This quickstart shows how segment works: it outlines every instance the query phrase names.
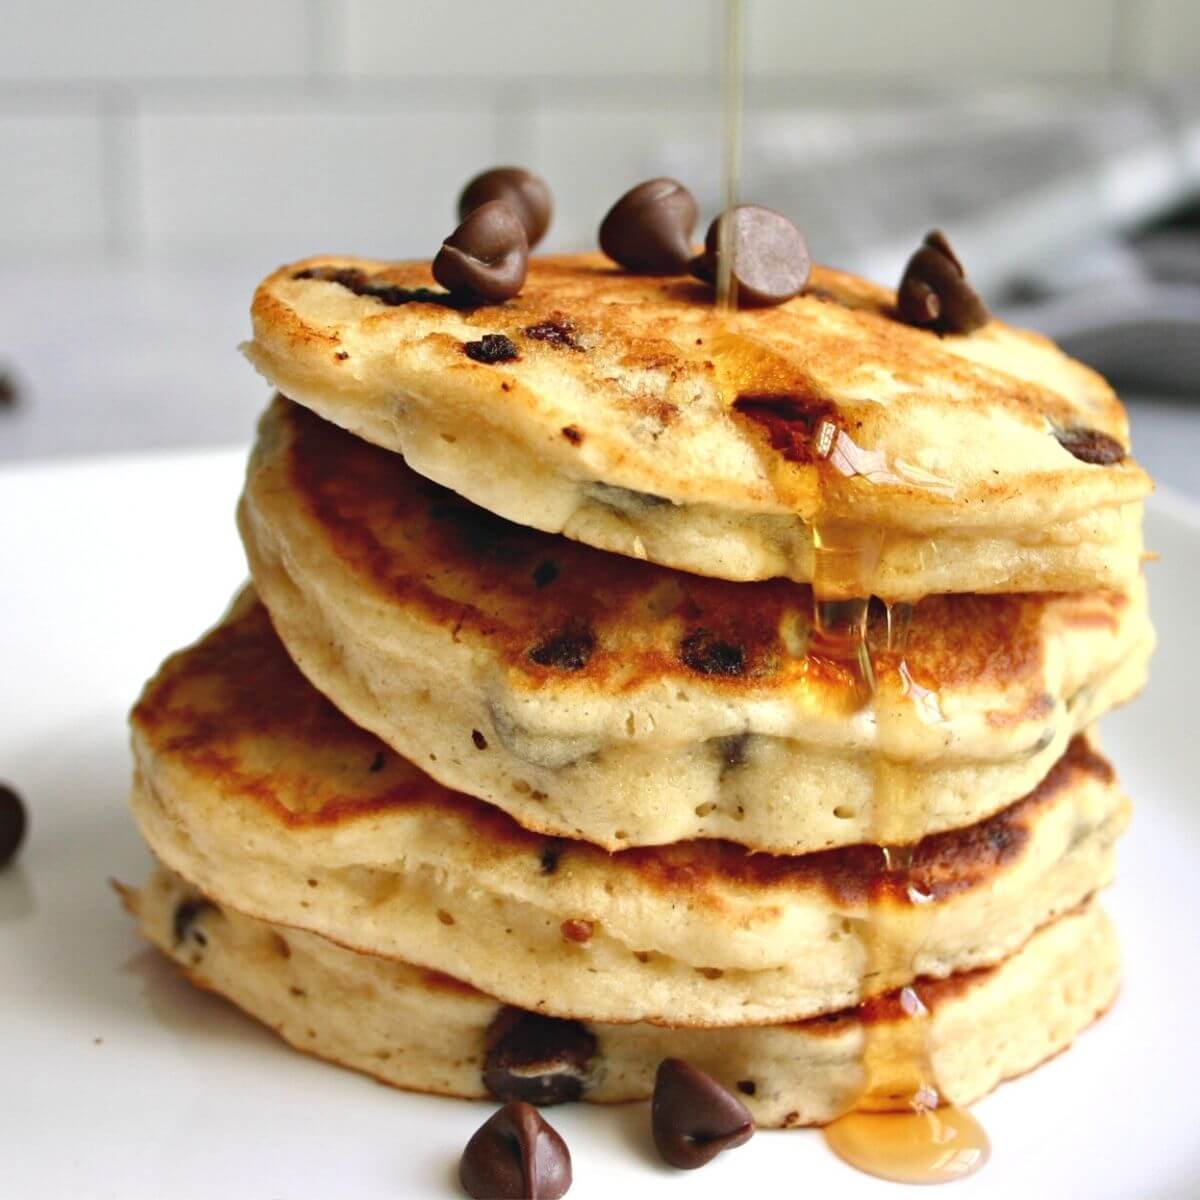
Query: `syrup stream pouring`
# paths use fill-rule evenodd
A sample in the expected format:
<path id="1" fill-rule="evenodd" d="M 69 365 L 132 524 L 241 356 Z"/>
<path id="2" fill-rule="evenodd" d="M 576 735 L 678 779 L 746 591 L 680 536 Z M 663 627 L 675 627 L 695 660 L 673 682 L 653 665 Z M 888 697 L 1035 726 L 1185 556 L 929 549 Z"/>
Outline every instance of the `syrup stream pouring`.
<path id="1" fill-rule="evenodd" d="M 912 935 L 901 941 L 891 927 L 900 905 L 928 913 L 934 898 L 923 889 L 914 862 L 914 846 L 897 843 L 895 830 L 927 827 L 928 814 L 915 811 L 922 803 L 908 766 L 887 753 L 906 720 L 934 724 L 944 721 L 937 692 L 914 679 L 905 656 L 912 609 L 907 605 L 886 605 L 886 642 L 877 665 L 868 638 L 871 593 L 865 583 L 882 550 L 883 531 L 821 515 L 825 489 L 821 484 L 813 527 L 814 552 L 812 632 L 807 652 L 833 659 L 853 675 L 862 718 L 874 725 L 874 790 L 871 815 L 872 841 L 880 847 L 882 872 L 879 888 L 870 897 L 861 935 L 869 980 L 885 973 L 913 978 L 929 920 L 914 922 Z M 984 1165 L 990 1150 L 986 1133 L 971 1113 L 941 1102 L 929 1045 L 929 1012 L 912 984 L 897 994 L 903 1021 L 871 1021 L 872 1010 L 885 1001 L 866 999 L 861 1005 L 863 1087 L 852 1109 L 824 1129 L 825 1142 L 842 1160 L 867 1173 L 898 1182 L 935 1184 L 965 1177 Z M 743 0 L 725 0 L 723 207 L 718 233 L 717 309 L 733 323 L 738 320 L 728 217 L 738 202 L 743 109 L 742 64 Z M 878 484 L 898 483 L 941 490 L 945 483 L 888 456 L 885 448 L 857 446 L 835 422 L 813 429 L 816 479 L 853 476 Z M 754 391 L 751 363 L 780 353 L 741 332 L 722 332 L 712 347 L 726 407 L 730 409 L 743 391 Z M 784 495 L 796 493 L 794 483 L 783 487 L 790 465 L 768 448 L 762 465 Z M 879 669 L 898 684 L 898 701 L 889 692 L 881 699 Z M 787 363 L 793 372 L 803 375 L 803 363 Z"/>

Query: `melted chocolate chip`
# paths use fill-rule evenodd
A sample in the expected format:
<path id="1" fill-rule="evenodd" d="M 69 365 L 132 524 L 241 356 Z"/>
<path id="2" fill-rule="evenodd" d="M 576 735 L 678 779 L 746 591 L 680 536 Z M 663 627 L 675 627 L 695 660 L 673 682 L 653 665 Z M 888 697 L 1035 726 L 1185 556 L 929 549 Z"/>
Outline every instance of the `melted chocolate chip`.
<path id="1" fill-rule="evenodd" d="M 516 1100 L 509 1102 L 484 1123 L 470 1139 L 460 1160 L 459 1177 L 465 1192 L 478 1200 L 559 1200 L 568 1190 L 572 1181 L 571 1157 L 564 1140 L 530 1104 Z"/>
<path id="2" fill-rule="evenodd" d="M 571 626 L 542 641 L 529 652 L 529 659 L 541 666 L 573 671 L 580 670 L 586 666 L 595 648 L 595 637 L 591 630 L 582 626 Z"/>
<path id="3" fill-rule="evenodd" d="M 487 334 L 477 341 L 470 341 L 463 344 L 463 349 L 467 356 L 477 362 L 487 365 L 519 359 L 517 347 L 507 336 L 500 334 Z"/>
<path id="4" fill-rule="evenodd" d="M 207 939 L 203 932 L 194 928 L 197 921 L 207 913 L 217 911 L 216 906 L 205 897 L 197 895 L 183 900 L 176 907 L 173 920 L 173 929 L 176 946 L 190 938 L 201 946 L 207 946 Z"/>
<path id="5" fill-rule="evenodd" d="M 576 337 L 577 332 L 573 322 L 568 318 L 560 314 L 556 314 L 551 318 L 526 327 L 523 331 L 525 336 L 554 346 L 578 351 L 582 349 Z"/>
<path id="6" fill-rule="evenodd" d="M 515 211 L 525 230 L 528 245 L 531 250 L 543 237 L 549 226 L 553 209 L 552 195 L 544 179 L 524 169 L 515 167 L 499 167 L 485 171 L 471 180 L 461 193 L 458 204 L 458 216 L 461 221 L 477 208 L 490 201 L 499 200 L 507 202 Z"/>
<path id="7" fill-rule="evenodd" d="M 534 569 L 532 576 L 535 586 L 540 589 L 545 587 L 552 583 L 559 576 L 559 569 L 556 563 L 550 560 L 545 560 Z"/>
<path id="8" fill-rule="evenodd" d="M 9 786 L 0 783 L 0 868 L 7 866 L 14 858 L 24 839 L 29 824 L 25 805 L 16 791 Z"/>
<path id="9" fill-rule="evenodd" d="M 579 1099 L 587 1085 L 596 1048 L 596 1039 L 580 1022 L 553 1018 L 508 1007 L 498 1015 L 488 1032 L 488 1047 L 483 1076 L 484 1084 L 490 1094 L 501 1100 L 519 1099 L 542 1107 Z"/>
<path id="10" fill-rule="evenodd" d="M 516 296 L 524 284 L 528 262 L 528 244 L 524 228 L 516 211 L 503 200 L 492 200 L 472 210 L 444 243 L 433 262 L 434 279 L 454 295 L 480 303 L 498 303 Z"/>
<path id="11" fill-rule="evenodd" d="M 694 1169 L 706 1164 L 722 1151 L 744 1144 L 754 1133 L 755 1125 L 750 1113 L 739 1100 L 708 1075 L 678 1059 L 666 1059 L 660 1064 L 656 1077 L 651 1110 L 652 1131 L 656 1148 L 667 1163 L 681 1169 Z"/>
<path id="12" fill-rule="evenodd" d="M 748 760 L 749 732 L 717 739 L 716 743 L 724 765 L 731 768 L 744 766 Z"/>
<path id="13" fill-rule="evenodd" d="M 771 447 L 790 462 L 811 463 L 822 457 L 819 432 L 824 422 L 837 423 L 837 409 L 831 402 L 820 398 L 800 395 L 742 394 L 734 402 L 734 411 L 757 424 L 765 433 Z"/>
<path id="14" fill-rule="evenodd" d="M 691 194 L 681 183 L 669 178 L 656 178 L 641 183 L 624 194 L 607 213 L 599 229 L 599 244 L 604 253 L 629 271 L 655 275 L 677 275 L 686 273 L 692 256 L 691 238 L 697 217 L 697 206 Z"/>
<path id="15" fill-rule="evenodd" d="M 935 229 L 927 235 L 923 244 L 910 258 L 899 285 L 897 301 L 900 318 L 910 324 L 944 333 L 966 334 L 988 323 L 990 316 L 982 300 L 966 280 L 964 269 L 943 233 Z"/>
<path id="16" fill-rule="evenodd" d="M 543 874 L 554 874 L 557 870 L 562 851 L 560 846 L 556 844 L 550 844 L 543 849 L 540 856 L 540 867 Z"/>
<path id="17" fill-rule="evenodd" d="M 731 257 L 731 280 L 738 306 L 767 306 L 778 305 L 799 294 L 807 284 L 811 269 L 811 261 L 804 237 L 788 218 L 773 210 L 753 205 L 740 205 L 723 216 L 728 223 L 726 241 Z M 718 279 L 722 217 L 717 217 L 707 231 L 704 253 L 691 261 L 692 274 L 714 285 Z"/>
<path id="18" fill-rule="evenodd" d="M 594 933 L 594 923 L 589 920 L 578 918 L 572 918 L 562 922 L 559 930 L 565 939 L 581 944 L 586 944 L 592 937 Z"/>
<path id="19" fill-rule="evenodd" d="M 1068 452 L 1081 461 L 1097 465 L 1111 465 L 1122 462 L 1126 456 L 1126 450 L 1117 440 L 1106 434 L 1088 427 L 1077 426 L 1055 431 L 1055 437 Z"/>
<path id="20" fill-rule="evenodd" d="M 472 302 L 464 298 L 426 288 L 409 289 L 377 281 L 358 268 L 315 267 L 305 269 L 295 273 L 292 278 L 296 280 L 314 280 L 334 283 L 347 289 L 356 295 L 373 298 L 388 306 L 400 306 L 411 303 L 426 303 L 459 309 L 473 306 Z"/>
<path id="21" fill-rule="evenodd" d="M 697 630 L 684 639 L 680 646 L 680 660 L 691 670 L 707 675 L 738 676 L 745 670 L 744 650 L 740 646 L 718 639 L 706 630 Z"/>

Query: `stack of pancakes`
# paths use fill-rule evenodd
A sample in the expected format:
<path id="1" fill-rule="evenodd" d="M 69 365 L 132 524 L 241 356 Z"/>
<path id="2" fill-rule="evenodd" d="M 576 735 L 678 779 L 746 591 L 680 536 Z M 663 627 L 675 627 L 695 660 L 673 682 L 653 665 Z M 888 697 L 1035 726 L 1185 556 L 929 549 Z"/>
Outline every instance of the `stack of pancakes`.
<path id="1" fill-rule="evenodd" d="M 1144 473 L 1126 456 L 1126 416 L 1105 382 L 1043 340 L 993 322 L 971 336 L 940 336 L 899 323 L 890 291 L 819 269 L 807 294 L 773 310 L 721 311 L 697 283 L 630 276 L 591 256 L 533 260 L 523 294 L 500 306 L 464 308 L 431 291 L 427 266 L 321 258 L 278 271 L 256 295 L 251 360 L 281 392 L 263 416 L 238 519 L 254 582 L 207 637 L 166 661 L 134 709 L 134 814 L 162 869 L 128 900 L 145 933 L 202 985 L 224 994 L 298 1047 L 404 1087 L 457 1095 L 614 1101 L 648 1096 L 662 1058 L 682 1057 L 737 1090 L 762 1126 L 827 1123 L 860 1100 L 867 1039 L 877 1068 L 893 1040 L 900 1074 L 913 991 L 928 1011 L 926 1048 L 942 1097 L 964 1104 L 1058 1051 L 1112 1002 L 1119 978 L 1113 935 L 1093 897 L 1109 882 L 1129 806 L 1091 733 L 1094 720 L 1142 686 L 1153 639 L 1140 569 Z"/>

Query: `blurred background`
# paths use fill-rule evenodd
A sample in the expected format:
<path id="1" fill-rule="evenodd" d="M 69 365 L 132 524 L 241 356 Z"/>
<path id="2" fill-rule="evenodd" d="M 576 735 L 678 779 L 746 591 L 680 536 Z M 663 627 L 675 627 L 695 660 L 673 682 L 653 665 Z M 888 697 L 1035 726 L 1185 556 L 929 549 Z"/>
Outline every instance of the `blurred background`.
<path id="1" fill-rule="evenodd" d="M 719 204 L 722 0 L 459 0 L 3 0 L 0 79 L 0 460 L 246 441 L 266 390 L 237 353 L 253 284 L 277 263 L 321 251 L 429 258 L 453 226 L 456 193 L 476 171 L 499 162 L 526 165 L 546 175 L 558 202 L 546 249 L 590 248 L 605 210 L 624 189 L 649 175 L 676 174 L 702 201 L 702 231 Z M 1200 269 L 1200 0 L 855 0 L 851 3 L 746 0 L 743 197 L 785 210 L 807 233 L 816 258 L 893 283 L 926 228 L 942 225 L 998 313 L 1049 332 L 1114 378 L 1133 407 L 1137 452 L 1161 477 L 1200 493 Z"/>

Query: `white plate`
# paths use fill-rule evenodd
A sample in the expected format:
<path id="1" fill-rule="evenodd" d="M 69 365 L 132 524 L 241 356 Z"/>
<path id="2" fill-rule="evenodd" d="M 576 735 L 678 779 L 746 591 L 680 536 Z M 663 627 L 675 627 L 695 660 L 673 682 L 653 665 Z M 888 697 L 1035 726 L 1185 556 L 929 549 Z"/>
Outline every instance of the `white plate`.
<path id="1" fill-rule="evenodd" d="M 33 833 L 17 866 L 0 876 L 0 1192 L 4 1200 L 322 1200 L 454 1195 L 457 1155 L 490 1106 L 406 1095 L 301 1056 L 219 1000 L 196 993 L 138 941 L 105 882 L 110 876 L 139 881 L 148 865 L 125 808 L 128 766 L 123 718 L 142 681 L 166 652 L 190 640 L 215 618 L 245 571 L 231 521 L 242 455 L 211 452 L 7 470 L 0 475 L 0 773 L 17 785 L 32 809 Z M 991 1165 L 949 1194 L 959 1197 L 1183 1198 L 1200 1196 L 1200 1138 L 1195 1085 L 1199 1079 L 1200 817 L 1196 786 L 1200 605 L 1193 585 L 1200 560 L 1200 515 L 1180 500 L 1159 496 L 1151 509 L 1147 541 L 1163 558 L 1149 569 L 1161 648 L 1148 694 L 1105 724 L 1105 742 L 1140 808 L 1121 855 L 1121 880 L 1108 899 L 1124 938 L 1128 979 L 1116 1009 L 1070 1052 L 977 1106 L 995 1145 Z M 550 1114 L 572 1148 L 576 1179 L 571 1197 L 726 1196 L 734 1189 L 760 1195 L 883 1197 L 904 1191 L 843 1168 L 813 1132 L 767 1133 L 697 1173 L 674 1173 L 657 1162 L 648 1144 L 646 1105 L 606 1109 L 578 1105 Z"/>

